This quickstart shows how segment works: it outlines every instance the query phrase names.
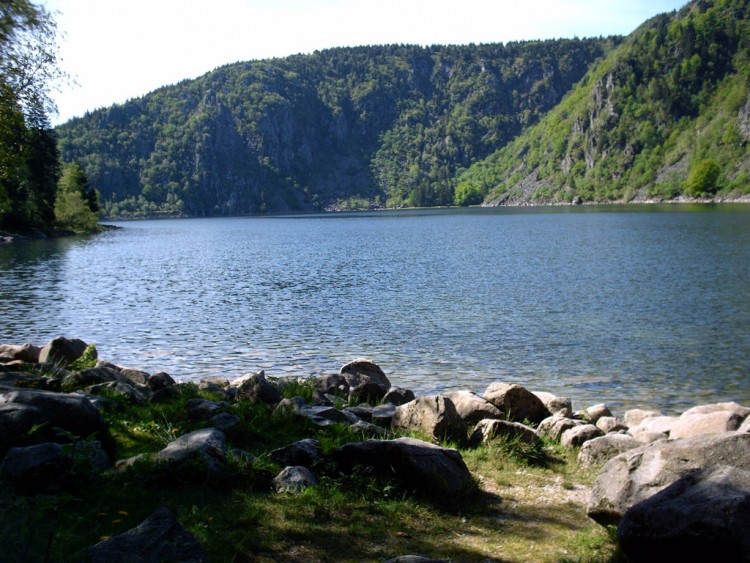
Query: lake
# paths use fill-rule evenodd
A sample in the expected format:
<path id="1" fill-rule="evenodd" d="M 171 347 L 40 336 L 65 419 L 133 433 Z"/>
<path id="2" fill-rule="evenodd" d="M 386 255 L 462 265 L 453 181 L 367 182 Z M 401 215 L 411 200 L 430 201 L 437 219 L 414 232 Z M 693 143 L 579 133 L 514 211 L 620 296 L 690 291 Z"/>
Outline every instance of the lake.
<path id="1" fill-rule="evenodd" d="M 608 206 L 427 210 L 269 217 L 166 220 L 118 223 L 123 229 L 101 235 L 0 245 L 0 343 L 44 343 L 59 334 L 95 343 L 103 360 L 151 372 L 164 371 L 185 382 L 214 374 L 233 377 L 264 369 L 269 376 L 333 373 L 352 358 L 367 357 L 379 364 L 394 384 L 426 394 L 465 388 L 481 393 L 491 381 L 504 381 L 573 398 L 576 409 L 604 401 L 620 415 L 629 407 L 655 408 L 671 414 L 700 403 L 735 400 L 750 406 L 750 205 Z"/>

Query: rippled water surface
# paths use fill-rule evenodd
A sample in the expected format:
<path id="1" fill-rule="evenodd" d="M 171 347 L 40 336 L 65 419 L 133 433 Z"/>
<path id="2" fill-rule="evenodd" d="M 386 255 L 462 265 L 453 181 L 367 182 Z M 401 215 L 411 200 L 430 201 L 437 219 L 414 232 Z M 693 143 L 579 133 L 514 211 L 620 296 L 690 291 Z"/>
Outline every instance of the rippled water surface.
<path id="1" fill-rule="evenodd" d="M 514 382 L 572 397 L 575 409 L 596 401 L 617 407 L 657 407 L 669 413 L 700 402 L 734 400 L 750 405 L 750 205 L 626 207 L 622 206 L 532 209 L 410 211 L 289 217 L 171 220 L 121 223 L 123 229 L 93 237 L 0 245 L 0 342 L 42 344 L 59 334 L 95 342 L 103 359 L 153 372 L 163 370 L 184 381 L 217 374 L 235 376 L 262 369 L 271 376 L 330 373 L 354 357 L 369 357 L 381 365 L 393 383 L 425 393 L 460 387 L 482 392 L 490 381 Z"/>

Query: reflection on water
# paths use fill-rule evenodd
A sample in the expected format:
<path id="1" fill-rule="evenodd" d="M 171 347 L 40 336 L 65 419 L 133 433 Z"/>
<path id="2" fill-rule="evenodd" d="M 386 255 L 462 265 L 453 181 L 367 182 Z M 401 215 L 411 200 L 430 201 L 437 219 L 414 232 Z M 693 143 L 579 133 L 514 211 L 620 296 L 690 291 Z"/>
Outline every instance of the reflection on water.
<path id="1" fill-rule="evenodd" d="M 151 371 L 164 370 L 185 381 L 215 374 L 234 376 L 263 368 L 271 376 L 328 373 L 354 357 L 365 356 L 379 362 L 394 383 L 423 393 L 463 387 L 479 392 L 496 379 L 574 397 L 577 408 L 596 400 L 618 407 L 649 406 L 669 411 L 705 401 L 734 400 L 750 404 L 750 208 L 746 206 L 605 207 L 393 212 L 287 217 L 124 222 L 124 229 L 94 237 L 0 245 L 0 342 L 44 342 L 60 333 L 96 343 L 104 359 Z"/>

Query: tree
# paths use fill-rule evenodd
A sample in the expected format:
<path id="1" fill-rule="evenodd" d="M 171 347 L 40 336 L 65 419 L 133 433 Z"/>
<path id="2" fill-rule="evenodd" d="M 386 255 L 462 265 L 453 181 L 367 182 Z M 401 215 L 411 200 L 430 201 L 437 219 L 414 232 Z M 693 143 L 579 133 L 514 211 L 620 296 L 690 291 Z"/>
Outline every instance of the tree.
<path id="1" fill-rule="evenodd" d="M 63 166 L 62 175 L 59 182 L 54 210 L 56 222 L 59 227 L 77 232 L 90 232 L 96 230 L 99 209 L 98 194 L 96 190 L 90 187 L 88 179 L 81 165 L 77 161 Z"/>
<path id="2" fill-rule="evenodd" d="M 697 161 L 691 168 L 685 184 L 685 194 L 697 197 L 703 195 L 710 195 L 715 193 L 717 188 L 717 184 L 721 171 L 719 165 L 712 158 L 708 158 Z"/>

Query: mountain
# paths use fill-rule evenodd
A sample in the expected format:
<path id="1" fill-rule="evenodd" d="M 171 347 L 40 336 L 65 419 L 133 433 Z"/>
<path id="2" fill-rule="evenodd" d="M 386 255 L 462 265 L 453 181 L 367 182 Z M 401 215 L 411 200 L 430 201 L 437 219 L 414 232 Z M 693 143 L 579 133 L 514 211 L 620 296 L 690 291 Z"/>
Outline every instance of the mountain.
<path id="1" fill-rule="evenodd" d="M 368 205 L 411 206 L 445 205 L 454 203 L 457 174 L 506 145 L 552 110 L 589 69 L 623 41 L 619 37 L 478 45 L 425 47 L 398 45 L 332 49 L 284 58 L 238 63 L 221 67 L 199 78 L 163 88 L 127 103 L 95 111 L 56 128 L 63 161 L 80 161 L 92 185 L 100 191 L 103 209 L 108 216 L 181 215 L 200 216 L 305 211 Z"/>
<path id="2" fill-rule="evenodd" d="M 750 3 L 746 0 L 698 0 L 671 14 L 660 15 L 644 23 L 603 60 L 593 66 L 582 81 L 553 110 L 505 146 L 459 174 L 456 191 L 459 198 L 493 205 L 532 202 L 664 200 L 680 197 L 737 197 L 750 193 Z"/>

